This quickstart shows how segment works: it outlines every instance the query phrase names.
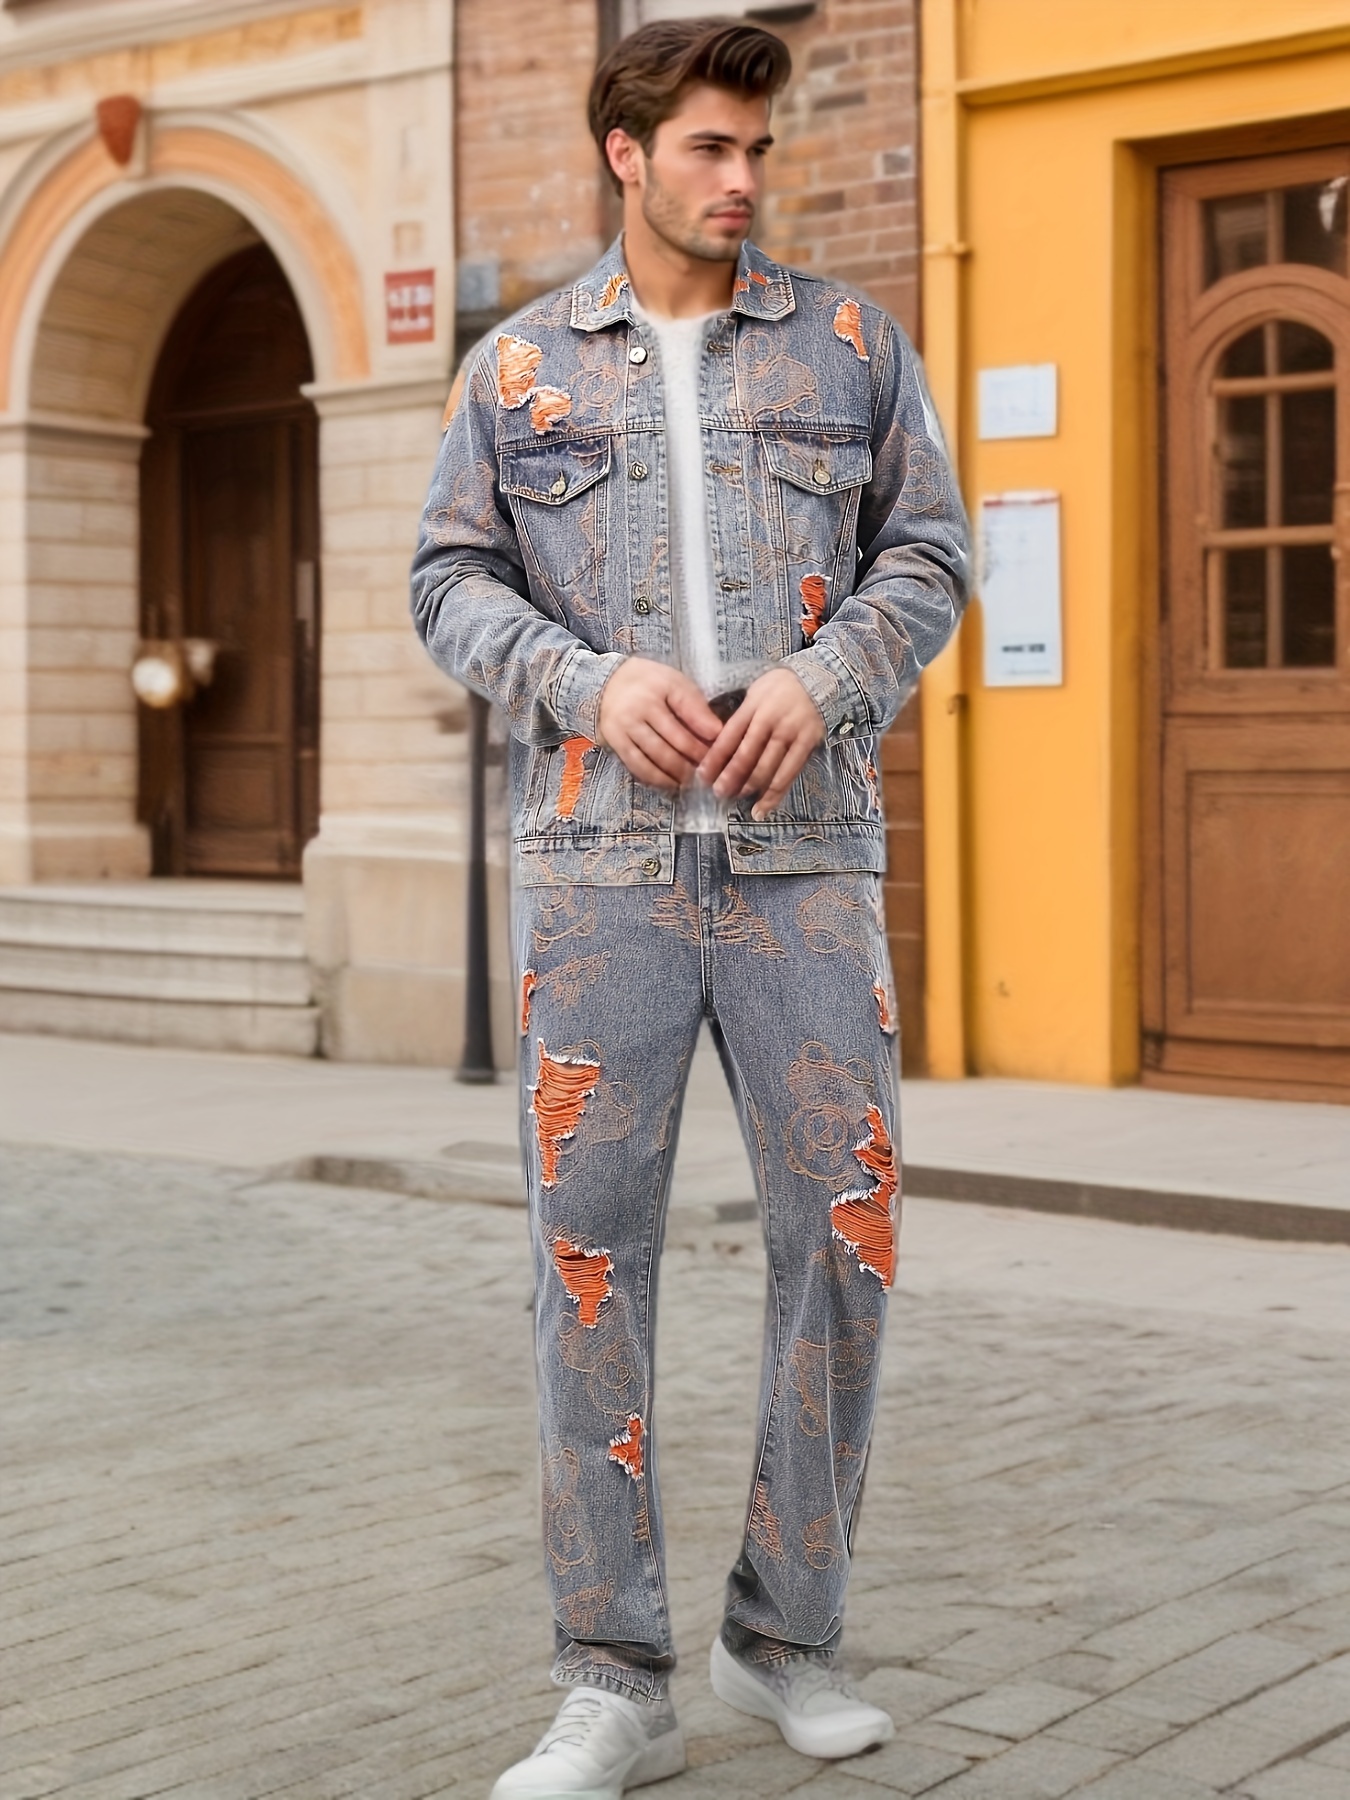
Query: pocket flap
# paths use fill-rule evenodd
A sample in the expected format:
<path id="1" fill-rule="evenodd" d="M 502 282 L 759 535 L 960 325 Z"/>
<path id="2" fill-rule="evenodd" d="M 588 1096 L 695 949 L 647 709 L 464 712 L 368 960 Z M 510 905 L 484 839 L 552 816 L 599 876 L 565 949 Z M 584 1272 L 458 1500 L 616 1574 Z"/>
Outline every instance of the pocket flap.
<path id="1" fill-rule="evenodd" d="M 872 457 L 869 443 L 863 438 L 833 439 L 806 434 L 767 434 L 764 439 L 769 466 L 778 476 L 807 491 L 826 494 L 864 485 L 872 476 Z"/>
<path id="2" fill-rule="evenodd" d="M 547 505 L 563 505 L 605 477 L 609 471 L 611 460 L 611 440 L 607 437 L 602 439 L 564 441 L 501 450 L 500 461 L 502 490 Z"/>

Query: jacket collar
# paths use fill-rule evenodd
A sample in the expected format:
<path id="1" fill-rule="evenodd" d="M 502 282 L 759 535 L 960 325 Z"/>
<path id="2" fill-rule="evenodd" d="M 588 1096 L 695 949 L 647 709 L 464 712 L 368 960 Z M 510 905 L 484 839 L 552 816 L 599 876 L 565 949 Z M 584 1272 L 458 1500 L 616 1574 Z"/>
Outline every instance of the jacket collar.
<path id="1" fill-rule="evenodd" d="M 599 262 L 572 288 L 571 326 L 579 331 L 594 332 L 621 321 L 634 324 L 633 295 L 628 281 L 621 237 L 616 238 Z M 795 309 L 795 298 L 789 273 L 748 241 L 740 248 L 731 311 L 753 318 L 774 320 L 784 317 Z"/>

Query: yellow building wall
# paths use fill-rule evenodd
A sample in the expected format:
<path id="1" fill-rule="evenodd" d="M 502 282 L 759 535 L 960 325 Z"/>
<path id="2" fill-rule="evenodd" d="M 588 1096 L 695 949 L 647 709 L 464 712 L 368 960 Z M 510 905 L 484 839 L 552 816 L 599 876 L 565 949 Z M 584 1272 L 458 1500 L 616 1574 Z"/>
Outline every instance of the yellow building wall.
<path id="1" fill-rule="evenodd" d="M 973 606 L 956 650 L 926 675 L 934 724 L 926 736 L 930 930 L 941 935 L 928 993 L 934 1074 L 974 1073 L 1100 1083 L 1138 1077 L 1142 657 L 1157 609 L 1157 351 L 1156 196 L 1160 165 L 1243 153 L 1279 148 L 1280 123 L 1335 113 L 1350 102 L 1350 5 L 1337 0 L 1008 0 L 924 0 L 925 343 L 936 394 L 955 441 L 964 490 L 974 519 L 982 496 L 1013 489 L 1050 488 L 1062 495 L 1064 683 L 1060 688 L 985 689 L 979 607 Z M 1059 431 L 1051 438 L 979 442 L 975 402 L 978 369 L 1048 361 L 1059 368 Z"/>

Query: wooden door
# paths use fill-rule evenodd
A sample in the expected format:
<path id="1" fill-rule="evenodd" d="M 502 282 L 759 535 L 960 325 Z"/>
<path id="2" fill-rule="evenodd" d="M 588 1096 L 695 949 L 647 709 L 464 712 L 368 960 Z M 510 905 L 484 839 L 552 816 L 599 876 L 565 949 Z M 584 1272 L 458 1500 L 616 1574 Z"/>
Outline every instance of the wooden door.
<path id="1" fill-rule="evenodd" d="M 152 828 L 155 873 L 295 878 L 302 848 L 317 826 L 317 432 L 313 410 L 299 389 L 312 373 L 303 326 L 285 277 L 267 250 L 245 251 L 211 274 L 187 302 L 164 349 L 153 388 L 142 471 L 142 626 L 147 638 L 202 637 L 220 645 L 214 678 L 182 707 L 166 714 L 141 713 L 141 812 Z"/>
<path id="2" fill-rule="evenodd" d="M 1154 1084 L 1350 1100 L 1350 563 L 1350 286 L 1346 232 L 1350 147 L 1174 171 L 1165 183 L 1165 591 L 1159 643 L 1161 762 L 1153 810 L 1144 1049 L 1145 1080 Z"/>

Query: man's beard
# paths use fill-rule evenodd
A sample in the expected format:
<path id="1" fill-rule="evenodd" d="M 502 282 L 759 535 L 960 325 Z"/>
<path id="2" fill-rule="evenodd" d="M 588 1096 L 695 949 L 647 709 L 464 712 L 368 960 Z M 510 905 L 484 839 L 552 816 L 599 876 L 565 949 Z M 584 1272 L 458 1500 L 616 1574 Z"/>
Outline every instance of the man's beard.
<path id="1" fill-rule="evenodd" d="M 643 216 L 653 231 L 673 247 L 690 256 L 711 262 L 734 263 L 739 259 L 741 240 L 705 235 L 699 222 L 681 211 L 678 204 L 660 184 L 648 164 L 648 180 L 643 195 Z M 746 236 L 753 221 L 752 207 L 746 219 Z"/>

